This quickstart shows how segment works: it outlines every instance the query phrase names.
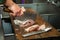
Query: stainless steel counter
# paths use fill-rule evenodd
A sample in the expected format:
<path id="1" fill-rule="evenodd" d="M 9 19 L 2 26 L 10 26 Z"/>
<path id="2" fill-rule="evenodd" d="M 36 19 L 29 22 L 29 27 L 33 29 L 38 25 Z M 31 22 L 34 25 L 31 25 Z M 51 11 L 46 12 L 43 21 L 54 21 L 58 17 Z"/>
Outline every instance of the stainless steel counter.
<path id="1" fill-rule="evenodd" d="M 1 11 L 0 12 L 0 40 L 4 40 L 4 35 L 2 26 L 1 21 Z M 1 10 L 1 8 L 0 9 Z"/>

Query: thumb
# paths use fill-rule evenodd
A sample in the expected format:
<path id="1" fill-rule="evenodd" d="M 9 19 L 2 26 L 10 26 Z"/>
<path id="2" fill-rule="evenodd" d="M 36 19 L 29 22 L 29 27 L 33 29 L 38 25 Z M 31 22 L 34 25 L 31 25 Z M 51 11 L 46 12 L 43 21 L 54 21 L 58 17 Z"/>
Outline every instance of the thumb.
<path id="1" fill-rule="evenodd" d="M 9 15 L 16 16 L 16 14 L 14 13 L 9 13 L 11 14 Z"/>

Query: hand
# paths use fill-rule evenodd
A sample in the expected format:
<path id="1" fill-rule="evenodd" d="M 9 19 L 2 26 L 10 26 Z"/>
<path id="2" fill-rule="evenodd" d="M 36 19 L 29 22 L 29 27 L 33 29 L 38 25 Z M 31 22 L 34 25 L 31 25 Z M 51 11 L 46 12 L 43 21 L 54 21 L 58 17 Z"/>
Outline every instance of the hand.
<path id="1" fill-rule="evenodd" d="M 7 8 L 13 12 L 9 14 L 13 15 L 11 16 L 21 16 L 25 11 L 24 7 L 20 7 L 16 4 L 15 3 L 11 6 Z"/>

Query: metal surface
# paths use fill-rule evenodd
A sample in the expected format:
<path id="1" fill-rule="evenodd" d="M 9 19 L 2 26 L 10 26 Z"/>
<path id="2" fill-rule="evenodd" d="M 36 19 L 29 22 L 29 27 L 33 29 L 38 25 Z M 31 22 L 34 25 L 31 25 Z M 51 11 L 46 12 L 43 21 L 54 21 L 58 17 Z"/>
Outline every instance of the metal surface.
<path id="1" fill-rule="evenodd" d="M 2 26 L 1 21 L 1 16 L 2 12 L 0 7 L 0 40 L 4 40 L 4 35 Z"/>
<path id="2" fill-rule="evenodd" d="M 33 35 L 42 33 L 47 32 L 53 28 L 49 27 L 47 28 L 46 28 L 43 30 L 38 31 L 29 33 L 22 35 L 23 37 L 27 37 Z"/>
<path id="3" fill-rule="evenodd" d="M 2 25 L 4 32 L 4 34 L 9 34 L 13 33 L 13 31 L 10 19 L 8 18 L 3 18 L 2 21 Z"/>

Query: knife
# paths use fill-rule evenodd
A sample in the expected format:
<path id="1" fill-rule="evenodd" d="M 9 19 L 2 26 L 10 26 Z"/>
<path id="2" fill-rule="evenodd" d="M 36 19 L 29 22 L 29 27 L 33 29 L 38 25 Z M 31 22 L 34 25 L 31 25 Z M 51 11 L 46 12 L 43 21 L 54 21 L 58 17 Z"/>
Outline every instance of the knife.
<path id="1" fill-rule="evenodd" d="M 24 37 L 27 37 L 33 35 L 42 33 L 47 32 L 52 29 L 52 27 L 48 27 L 43 30 L 38 31 L 25 34 L 21 35 Z"/>

